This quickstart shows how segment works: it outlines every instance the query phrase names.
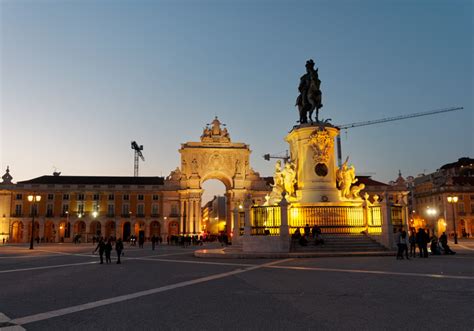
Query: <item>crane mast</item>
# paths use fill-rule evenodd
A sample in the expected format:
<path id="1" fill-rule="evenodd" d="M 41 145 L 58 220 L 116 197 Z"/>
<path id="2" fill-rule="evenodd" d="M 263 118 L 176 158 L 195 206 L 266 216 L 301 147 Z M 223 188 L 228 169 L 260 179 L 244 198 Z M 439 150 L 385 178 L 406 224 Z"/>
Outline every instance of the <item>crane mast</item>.
<path id="1" fill-rule="evenodd" d="M 143 150 L 143 145 L 138 145 L 135 140 L 131 142 L 131 147 L 134 151 L 134 177 L 138 177 L 139 173 L 139 158 L 143 159 L 141 160 L 144 161 L 145 161 L 143 154 L 141 151 Z"/>

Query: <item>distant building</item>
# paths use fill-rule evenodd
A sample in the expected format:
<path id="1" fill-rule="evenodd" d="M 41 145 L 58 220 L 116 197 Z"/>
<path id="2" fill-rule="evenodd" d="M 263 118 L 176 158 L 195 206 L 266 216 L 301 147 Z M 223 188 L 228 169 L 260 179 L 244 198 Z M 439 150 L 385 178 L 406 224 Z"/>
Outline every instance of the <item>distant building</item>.
<path id="1" fill-rule="evenodd" d="M 474 233 L 474 159 L 465 157 L 455 162 L 443 165 L 440 169 L 430 174 L 424 175 L 420 175 L 414 179 L 414 219 L 422 220 L 424 224 L 438 235 L 445 231 L 452 237 L 454 234 L 454 222 L 456 222 L 456 229 L 458 237 L 472 236 Z M 458 197 L 458 202 L 454 204 L 448 203 L 448 196 L 454 196 Z M 431 215 L 426 211 L 431 210 Z M 454 209 L 454 220 L 453 217 L 453 207 Z"/>
<path id="2" fill-rule="evenodd" d="M 202 212 L 203 230 L 212 234 L 217 234 L 223 231 L 226 231 L 226 217 L 227 213 L 226 206 L 227 205 L 225 196 L 215 196 L 212 200 L 206 203 L 206 205 L 202 208 Z"/>

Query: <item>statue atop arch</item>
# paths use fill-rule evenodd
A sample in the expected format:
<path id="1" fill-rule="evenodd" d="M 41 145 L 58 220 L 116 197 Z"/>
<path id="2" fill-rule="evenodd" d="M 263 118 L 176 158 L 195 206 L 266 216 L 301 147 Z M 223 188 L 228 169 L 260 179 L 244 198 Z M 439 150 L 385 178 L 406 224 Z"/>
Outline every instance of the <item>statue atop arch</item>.
<path id="1" fill-rule="evenodd" d="M 308 121 L 308 116 L 311 123 L 313 122 L 312 117 L 313 111 L 316 110 L 316 122 L 319 122 L 319 109 L 323 107 L 322 100 L 322 94 L 320 88 L 321 81 L 320 81 L 318 73 L 318 68 L 314 69 L 315 62 L 311 59 L 306 62 L 306 73 L 300 79 L 300 83 L 298 89 L 300 94 L 297 98 L 295 107 L 296 105 L 299 111 L 300 119 L 300 124 L 307 123 Z"/>
<path id="2" fill-rule="evenodd" d="M 214 120 L 209 124 L 206 125 L 201 136 L 201 141 L 204 142 L 221 142 L 219 143 L 226 142 L 231 142 L 230 137 L 227 129 L 224 124 L 220 122 L 217 116 L 216 116 Z M 221 128 L 221 125 L 224 126 L 224 128 Z"/>

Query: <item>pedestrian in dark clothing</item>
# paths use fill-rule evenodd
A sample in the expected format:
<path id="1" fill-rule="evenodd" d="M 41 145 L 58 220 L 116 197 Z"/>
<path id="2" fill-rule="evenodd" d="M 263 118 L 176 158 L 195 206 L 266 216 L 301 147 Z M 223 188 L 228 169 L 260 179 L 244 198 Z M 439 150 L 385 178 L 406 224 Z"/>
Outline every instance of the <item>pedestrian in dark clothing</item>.
<path id="1" fill-rule="evenodd" d="M 310 229 L 309 224 L 306 224 L 305 228 L 304 226 L 304 233 L 307 240 L 310 236 Z"/>
<path id="2" fill-rule="evenodd" d="M 110 238 L 105 245 L 105 251 L 106 259 L 106 263 L 111 263 L 111 259 L 112 243 Z"/>
<path id="3" fill-rule="evenodd" d="M 448 240 L 447 236 L 444 231 L 443 234 L 440 236 L 439 241 L 440 242 L 442 247 L 444 251 L 444 254 L 448 254 L 453 255 L 457 253 L 453 251 L 452 251 L 449 246 L 448 244 Z"/>
<path id="4" fill-rule="evenodd" d="M 414 258 L 415 258 L 416 254 L 416 237 L 414 228 L 411 229 L 409 238 L 410 250 L 410 256 Z"/>
<path id="5" fill-rule="evenodd" d="M 424 229 L 420 228 L 417 233 L 416 236 L 416 241 L 420 251 L 420 257 L 428 258 L 428 254 L 427 245 L 429 241 L 426 237 L 428 235 L 427 234 Z"/>
<path id="6" fill-rule="evenodd" d="M 98 250 L 99 250 L 100 262 L 100 264 L 103 264 L 103 256 L 105 249 L 105 243 L 102 238 L 101 238 L 98 243 L 98 244 L 96 248 L 93 252 L 94 253 Z"/>
<path id="7" fill-rule="evenodd" d="M 117 264 L 121 264 L 121 262 L 120 258 L 122 254 L 122 252 L 124 248 L 123 242 L 122 241 L 120 237 L 115 244 L 115 249 L 117 253 Z"/>
<path id="8" fill-rule="evenodd" d="M 156 239 L 157 238 L 153 235 L 151 239 L 152 246 L 152 250 L 155 250 Z"/>
<path id="9" fill-rule="evenodd" d="M 397 234 L 397 237 L 396 242 L 398 250 L 397 249 L 397 253 L 396 260 L 403 259 L 403 249 L 402 244 L 403 246 L 403 241 L 401 236 L 402 232 L 402 228 L 400 228 Z"/>

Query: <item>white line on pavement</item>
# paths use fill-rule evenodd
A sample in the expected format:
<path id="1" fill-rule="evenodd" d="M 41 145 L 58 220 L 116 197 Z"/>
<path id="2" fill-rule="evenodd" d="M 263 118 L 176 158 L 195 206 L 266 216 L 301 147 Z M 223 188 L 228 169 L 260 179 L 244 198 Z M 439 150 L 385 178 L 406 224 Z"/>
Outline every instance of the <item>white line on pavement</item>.
<path id="1" fill-rule="evenodd" d="M 286 260 L 281 260 L 253 266 L 246 269 L 238 269 L 228 272 L 216 274 L 196 279 L 156 288 L 129 294 L 87 303 L 70 307 L 33 315 L 23 317 L 12 320 L 10 322 L 20 325 L 36 322 L 74 313 L 107 305 L 137 298 L 167 291 L 188 286 L 219 279 L 247 272 L 262 268 L 268 267 L 276 264 L 283 263 L 293 260 L 294 259 L 284 259 Z"/>
<path id="2" fill-rule="evenodd" d="M 469 250 L 473 250 L 474 252 L 474 249 L 464 245 L 460 244 L 458 244 L 458 246 L 463 247 L 465 249 Z"/>
<path id="3" fill-rule="evenodd" d="M 446 275 L 434 274 L 412 273 L 393 272 L 387 271 L 361 270 L 355 269 L 341 269 L 329 268 L 309 267 L 287 266 L 269 266 L 265 268 L 285 269 L 292 270 L 298 270 L 319 271 L 334 272 L 351 273 L 374 274 L 388 275 L 405 276 L 426 277 L 430 278 L 447 279 L 465 279 L 474 280 L 474 276 L 464 276 Z"/>
<path id="4" fill-rule="evenodd" d="M 98 261 L 94 261 L 92 262 L 75 263 L 71 264 L 53 265 L 49 266 L 35 267 L 18 269 L 4 270 L 0 271 L 0 274 L 7 273 L 19 272 L 26 271 L 36 270 L 47 269 L 64 267 L 75 266 L 81 265 L 94 264 L 98 263 Z"/>
<path id="5" fill-rule="evenodd" d="M 254 264 L 232 263 L 224 262 L 215 262 L 205 261 L 185 260 L 178 260 L 166 259 L 146 258 L 132 258 L 135 260 L 155 261 L 162 262 L 186 263 L 191 264 L 195 264 L 216 265 L 236 266 L 251 267 L 256 265 Z"/>
<path id="6" fill-rule="evenodd" d="M 4 314 L 0 312 L 0 323 L 4 323 L 4 325 L 9 325 L 7 326 L 0 327 L 0 331 L 24 331 L 25 329 L 19 325 L 15 325 L 12 323 L 10 318 Z"/>

